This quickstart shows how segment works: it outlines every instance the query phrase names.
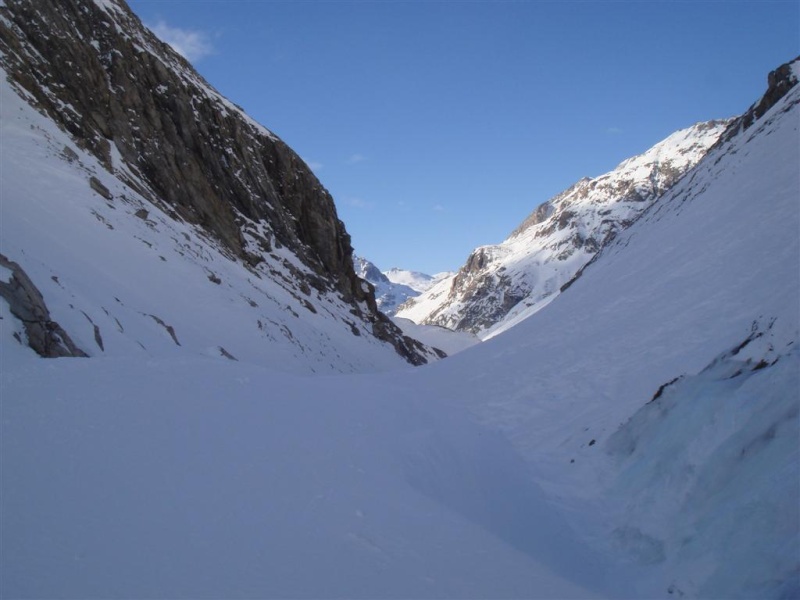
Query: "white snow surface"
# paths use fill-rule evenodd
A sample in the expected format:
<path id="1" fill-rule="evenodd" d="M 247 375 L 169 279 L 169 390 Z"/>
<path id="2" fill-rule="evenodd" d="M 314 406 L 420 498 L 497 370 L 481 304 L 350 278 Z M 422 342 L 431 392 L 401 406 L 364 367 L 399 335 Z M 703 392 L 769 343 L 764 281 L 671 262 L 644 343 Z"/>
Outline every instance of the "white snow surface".
<path id="1" fill-rule="evenodd" d="M 39 359 L 14 340 L 9 330 L 18 326 L 1 301 L 0 444 L 2 536 L 0 596 L 12 598 L 286 598 L 792 598 L 800 596 L 800 458 L 798 454 L 800 396 L 800 174 L 798 86 L 748 130 L 716 148 L 673 189 L 603 251 L 578 280 L 546 307 L 504 333 L 431 366 L 378 373 L 305 376 L 278 372 L 260 360 L 229 361 L 193 349 L 220 344 L 249 358 L 258 353 L 233 286 L 239 265 L 219 258 L 197 234 L 151 207 L 148 222 L 129 218 L 141 201 L 82 154 L 78 170 L 56 156 L 66 141 L 3 88 L 2 103 L 2 160 L 2 252 L 23 265 L 45 296 L 56 320 L 82 345 L 93 346 L 86 314 L 108 334 L 107 350 L 87 359 Z M 284 362 L 321 369 L 331 358 L 316 358 L 319 340 L 294 329 L 307 349 Z M 114 193 L 113 209 L 100 197 L 85 195 L 90 170 Z M 323 329 L 362 368 L 366 359 L 354 341 Z M 179 348 L 147 313 L 156 310 L 185 344 Z M 208 282 L 206 267 L 221 276 L 222 284 Z M 131 335 L 114 335 L 113 318 Z M 335 313 L 330 301 L 311 300 Z M 190 325 L 200 318 L 211 332 Z M 382 346 L 362 346 L 377 356 Z"/>
<path id="2" fill-rule="evenodd" d="M 598 246 L 629 224 L 665 191 L 667 179 L 685 171 L 697 163 L 723 132 L 729 121 L 715 121 L 700 123 L 671 135 L 642 154 L 624 161 L 611 172 L 595 178 L 584 178 L 567 190 L 539 207 L 534 213 L 538 219 L 529 218 L 501 244 L 478 247 L 470 259 L 478 258 L 482 265 L 478 269 L 465 267 L 405 304 L 397 312 L 397 316 L 419 323 L 464 330 L 462 320 L 469 314 L 482 313 L 484 323 L 468 329 L 483 339 L 491 338 L 545 307 L 560 293 L 560 289 L 596 254 Z M 509 312 L 494 316 L 510 297 L 517 298 Z"/>
<path id="3" fill-rule="evenodd" d="M 393 321 L 407 336 L 420 341 L 427 346 L 440 349 L 450 356 L 477 344 L 481 341 L 476 335 L 466 332 L 454 331 L 443 327 L 430 325 L 419 325 L 405 318 L 393 317 Z"/>

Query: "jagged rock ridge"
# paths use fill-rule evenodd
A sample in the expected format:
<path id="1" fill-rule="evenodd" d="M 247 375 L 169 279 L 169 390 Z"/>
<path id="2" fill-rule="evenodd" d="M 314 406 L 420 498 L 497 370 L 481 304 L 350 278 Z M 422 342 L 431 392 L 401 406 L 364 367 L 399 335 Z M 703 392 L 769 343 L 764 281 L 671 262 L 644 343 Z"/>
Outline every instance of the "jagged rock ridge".
<path id="1" fill-rule="evenodd" d="M 255 276 L 278 277 L 300 306 L 312 305 L 317 298 L 334 295 L 350 306 L 353 317 L 367 325 L 373 335 L 393 345 L 409 363 L 423 364 L 427 350 L 403 334 L 378 310 L 372 292 L 353 272 L 351 240 L 337 214 L 332 198 L 301 159 L 288 146 L 217 93 L 182 57 L 148 31 L 122 0 L 65 0 L 57 3 L 10 0 L 0 7 L 0 59 L 10 81 L 33 105 L 69 134 L 80 150 L 88 151 L 117 179 L 175 220 L 198 227 L 209 234 L 221 252 L 245 264 Z"/>
<path id="2" fill-rule="evenodd" d="M 398 310 L 398 316 L 420 323 L 444 326 L 456 330 L 473 332 L 485 338 L 502 329 L 520 315 L 534 312 L 553 300 L 565 284 L 623 229 L 627 227 L 700 160 L 728 126 L 729 120 L 703 122 L 675 133 L 643 154 L 624 161 L 615 170 L 596 178 L 583 178 L 560 194 L 537 207 L 503 243 L 496 245 L 482 246 L 473 251 L 466 263 L 453 277 L 443 281 L 418 298 L 410 300 Z"/>

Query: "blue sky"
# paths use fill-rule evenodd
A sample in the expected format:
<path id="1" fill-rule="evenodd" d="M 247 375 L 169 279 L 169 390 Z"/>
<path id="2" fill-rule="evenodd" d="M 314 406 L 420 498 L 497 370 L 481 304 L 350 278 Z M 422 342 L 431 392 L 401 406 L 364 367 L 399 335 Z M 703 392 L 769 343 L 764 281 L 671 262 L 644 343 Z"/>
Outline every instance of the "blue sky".
<path id="1" fill-rule="evenodd" d="M 537 206 L 584 176 L 598 176 L 678 130 L 699 121 L 738 115 L 765 91 L 767 72 L 800 54 L 800 3 L 796 1 L 389 1 L 129 0 L 132 10 L 162 38 L 180 47 L 207 81 L 299 152 L 332 194 L 357 252 L 385 270 L 395 266 L 432 273 L 459 268 L 474 247 L 501 241 Z"/>

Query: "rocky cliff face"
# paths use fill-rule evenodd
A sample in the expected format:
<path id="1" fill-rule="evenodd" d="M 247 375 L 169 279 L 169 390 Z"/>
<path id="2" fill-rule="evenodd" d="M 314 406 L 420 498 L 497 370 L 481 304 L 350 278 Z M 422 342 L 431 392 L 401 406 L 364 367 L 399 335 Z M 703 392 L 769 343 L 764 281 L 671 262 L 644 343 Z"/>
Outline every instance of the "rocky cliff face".
<path id="1" fill-rule="evenodd" d="M 329 194 L 301 159 L 282 141 L 251 119 L 211 88 L 182 57 L 148 31 L 121 0 L 61 0 L 54 2 L 7 0 L 0 9 L 0 46 L 2 65 L 15 87 L 24 93 L 28 101 L 70 135 L 79 148 L 93 154 L 110 173 L 176 220 L 199 227 L 215 240 L 221 251 L 259 272 L 275 276 L 274 269 L 263 263 L 270 254 L 293 274 L 284 284 L 292 288 L 301 303 L 316 294 L 334 294 L 350 306 L 354 317 L 370 325 L 375 336 L 391 344 L 412 364 L 424 364 L 424 349 L 402 333 L 378 311 L 373 294 L 354 273 L 350 240 Z M 285 248 L 299 260 L 300 266 L 282 256 Z"/>
<path id="2" fill-rule="evenodd" d="M 557 295 L 562 287 L 606 244 L 631 223 L 700 160 L 728 126 L 729 121 L 709 121 L 675 133 L 643 154 L 624 161 L 615 170 L 596 178 L 583 178 L 562 193 L 542 204 L 501 244 L 476 248 L 456 275 L 402 306 L 397 315 L 424 324 L 438 325 L 487 337 L 517 317 L 543 307 Z"/>

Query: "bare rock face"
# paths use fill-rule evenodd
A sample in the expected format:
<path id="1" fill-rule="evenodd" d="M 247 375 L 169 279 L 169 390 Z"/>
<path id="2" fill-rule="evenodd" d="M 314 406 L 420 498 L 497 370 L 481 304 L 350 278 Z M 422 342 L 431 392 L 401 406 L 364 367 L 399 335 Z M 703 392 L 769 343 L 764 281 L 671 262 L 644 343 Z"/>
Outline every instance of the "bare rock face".
<path id="1" fill-rule="evenodd" d="M 0 48 L 4 67 L 14 84 L 26 92 L 32 103 L 71 135 L 79 146 L 89 151 L 121 179 L 176 218 L 200 226 L 220 242 L 225 251 L 253 266 L 263 261 L 262 253 L 286 246 L 309 270 L 297 273 L 297 289 L 339 294 L 352 307 L 357 317 L 375 325 L 375 335 L 393 344 L 412 365 L 426 360 L 377 309 L 370 287 L 364 286 L 353 270 L 351 240 L 339 218 L 331 196 L 293 150 L 217 93 L 182 57 L 148 31 L 122 0 L 60 0 L 56 2 L 8 0 L 0 8 Z M 119 163 L 147 185 L 147 190 L 127 176 Z"/>
<path id="2" fill-rule="evenodd" d="M 20 266 L 0 253 L 0 265 L 12 273 L 8 282 L 0 281 L 0 295 L 9 305 L 11 313 L 23 323 L 27 337 L 27 344 L 39 355 L 46 358 L 63 357 L 84 357 L 88 355 L 77 347 L 59 324 L 52 320 L 48 309 L 40 292 Z"/>

